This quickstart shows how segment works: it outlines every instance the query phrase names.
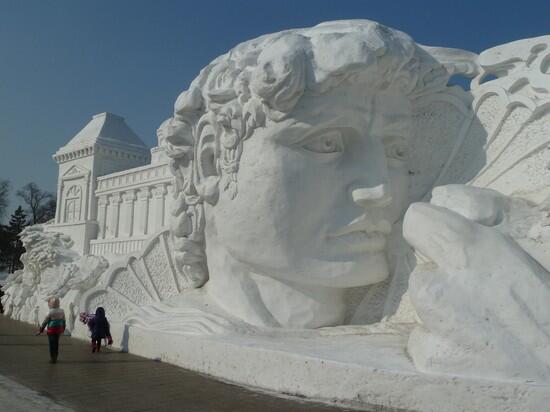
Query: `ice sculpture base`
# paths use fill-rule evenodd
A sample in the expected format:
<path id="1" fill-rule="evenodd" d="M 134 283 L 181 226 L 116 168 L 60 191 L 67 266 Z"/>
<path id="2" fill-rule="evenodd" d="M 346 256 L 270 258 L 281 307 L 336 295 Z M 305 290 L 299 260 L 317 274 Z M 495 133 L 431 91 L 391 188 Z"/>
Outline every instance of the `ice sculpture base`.
<path id="1" fill-rule="evenodd" d="M 173 364 L 235 383 L 280 394 L 293 395 L 360 409 L 382 407 L 398 411 L 438 412 L 481 411 L 541 411 L 550 404 L 550 386 L 526 382 L 508 382 L 419 373 L 405 353 L 406 337 L 386 334 L 323 336 L 308 337 L 297 334 L 283 337 L 278 333 L 274 336 L 186 335 L 153 331 L 131 326 L 125 331 L 123 326 L 113 322 L 111 331 L 120 345 L 124 339 L 131 353 Z M 87 338 L 85 329 L 80 323 L 72 336 Z"/>

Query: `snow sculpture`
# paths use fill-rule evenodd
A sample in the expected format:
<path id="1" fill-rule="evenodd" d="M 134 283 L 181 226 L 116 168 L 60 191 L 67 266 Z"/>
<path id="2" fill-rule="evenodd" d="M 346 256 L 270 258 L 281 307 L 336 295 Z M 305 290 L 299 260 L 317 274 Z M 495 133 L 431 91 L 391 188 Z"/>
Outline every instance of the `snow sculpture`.
<path id="1" fill-rule="evenodd" d="M 380 282 L 390 274 L 385 254 L 388 236 L 407 204 L 407 146 L 411 125 L 411 101 L 445 87 L 449 74 L 442 64 L 404 34 L 373 23 L 328 23 L 311 29 L 284 32 L 245 43 L 210 64 L 176 102 L 174 118 L 166 125 L 166 138 L 179 190 L 173 229 L 176 266 L 198 286 L 208 279 L 207 293 L 223 310 L 253 325 L 279 327 L 312 328 L 343 323 L 346 311 L 346 289 Z"/>
<path id="2" fill-rule="evenodd" d="M 141 250 L 110 266 L 90 289 L 102 265 L 87 273 L 77 257 L 72 258 L 82 274 L 74 277 L 75 303 L 81 311 L 108 305 L 110 318 L 123 329 L 126 343 L 145 356 L 161 355 L 170 361 L 248 384 L 288 391 L 290 383 L 277 381 L 276 371 L 267 377 L 243 377 L 224 355 L 253 356 L 251 364 L 264 365 L 255 349 L 273 346 L 273 338 L 335 339 L 317 357 L 341 363 L 345 378 L 361 363 L 361 383 L 375 403 L 416 410 L 440 410 L 435 405 L 446 405 L 439 392 L 455 385 L 482 398 L 471 400 L 478 410 L 514 409 L 520 403 L 527 410 L 540 410 L 550 381 L 550 36 L 522 40 L 490 49 L 478 55 L 466 51 L 418 45 L 404 33 L 364 20 L 323 23 L 312 28 L 283 31 L 246 42 L 210 63 L 176 100 L 174 114 L 159 128 L 159 139 L 165 146 L 175 183 L 171 224 L 151 237 Z M 355 401 L 362 394 L 355 385 L 327 384 L 321 379 L 296 383 L 291 389 L 307 395 L 336 390 L 335 396 Z M 23 288 L 24 272 L 11 279 L 6 296 L 13 317 L 21 295 L 38 296 L 37 281 Z M 470 91 L 447 85 L 454 74 L 473 78 Z M 369 358 L 353 359 L 353 367 L 334 354 L 344 347 Z M 285 358 L 294 371 L 304 372 L 299 350 Z M 191 359 L 197 351 L 222 361 Z M 63 293 L 67 288 L 55 285 L 40 293 Z M 148 341 L 151 329 L 167 341 Z M 283 344 L 272 357 L 277 360 L 287 348 Z M 510 400 L 520 391 L 523 397 L 511 406 Z M 337 340 L 355 334 L 351 341 Z M 535 380 L 537 387 L 523 384 Z"/>
<path id="3" fill-rule="evenodd" d="M 174 261 L 181 283 L 191 288 L 206 285 L 201 292 L 209 302 L 209 312 L 217 308 L 228 318 L 234 317 L 253 326 L 309 328 L 343 324 L 347 309 L 346 289 L 377 283 L 388 277 L 390 271 L 386 257 L 388 235 L 407 205 L 408 172 L 406 164 L 411 125 L 411 101 L 445 88 L 450 74 L 444 65 L 404 34 L 370 22 L 324 24 L 311 29 L 284 32 L 245 43 L 210 64 L 177 100 L 174 117 L 162 124 L 178 192 L 171 229 L 174 239 Z M 173 306 L 188 306 L 190 292 L 170 301 Z M 469 57 L 470 53 L 455 51 L 455 55 Z"/>
<path id="4" fill-rule="evenodd" d="M 23 230 L 20 237 L 26 251 L 21 257 L 24 267 L 8 277 L 3 288 L 5 295 L 2 302 L 7 316 L 17 319 L 37 324 L 47 309 L 46 303 L 48 299 L 53 296 L 61 298 L 64 308 L 73 309 L 68 313 L 69 329 L 73 327 L 78 308 L 74 303 L 78 301 L 80 291 L 86 290 L 96 285 L 99 277 L 108 265 L 104 258 L 93 256 L 81 256 L 70 248 L 74 244 L 69 236 L 54 232 L 47 232 L 42 225 L 34 225 Z"/>
<path id="5" fill-rule="evenodd" d="M 550 376 L 546 326 L 550 316 L 544 303 L 549 295 L 545 247 L 547 206 L 541 202 L 548 194 L 547 73 L 547 38 L 526 40 L 495 48 L 478 56 L 464 51 L 418 46 L 405 34 L 368 21 L 327 23 L 308 29 L 283 32 L 243 43 L 205 68 L 176 102 L 174 117 L 164 122 L 162 128 L 178 190 L 170 241 L 162 239 L 170 270 L 160 271 L 145 282 L 130 263 L 121 269 L 136 276 L 113 275 L 86 296 L 85 307 L 114 298 L 124 303 L 118 317 L 130 323 L 200 333 L 260 327 L 307 328 L 344 324 L 348 289 L 382 282 L 386 323 L 421 322 L 412 334 L 408 349 L 419 369 L 501 377 L 520 376 L 546 381 Z M 410 295 L 395 285 L 408 283 L 406 246 L 399 242 L 403 212 L 411 201 L 429 198 L 431 186 L 459 182 L 480 188 L 456 185 L 443 186 L 434 191 L 431 205 L 414 205 L 407 214 L 403 235 L 424 260 L 413 272 Z M 446 85 L 450 76 L 456 73 L 475 77 L 471 94 Z M 449 258 L 462 259 L 464 291 L 458 294 Z M 479 358 L 494 362 L 490 355 L 510 357 L 498 367 L 479 372 Z M 172 291 L 162 297 L 152 285 L 168 272 Z M 486 258 L 507 251 L 509 275 L 497 267 L 504 261 Z M 134 282 L 109 295 L 116 278 Z M 510 353 L 531 352 L 532 364 L 512 357 Z M 374 308 L 373 302 L 359 304 L 355 317 Z M 465 241 L 477 246 L 475 257 L 465 256 Z M 509 294 L 485 296 L 475 295 L 498 288 Z M 147 262 L 151 247 L 132 260 Z M 506 307 L 494 320 L 487 313 Z M 521 288 L 515 283 L 521 267 Z M 434 144 L 440 147 L 438 153 L 429 153 Z M 534 332 L 525 331 L 529 318 Z M 490 73 L 501 78 L 485 81 Z M 527 300 L 532 290 L 540 296 Z M 195 292 L 181 290 L 203 287 Z"/>
<path id="6" fill-rule="evenodd" d="M 479 138 L 471 128 L 461 136 L 462 152 L 449 167 L 451 174 L 473 175 L 472 163 L 483 164 L 472 178 L 468 177 L 469 186 L 445 186 L 434 189 L 430 205 L 418 204 L 410 207 L 405 218 L 404 237 L 419 253 L 420 260 L 411 277 L 410 290 L 413 305 L 421 321 L 410 337 L 408 350 L 419 370 L 482 376 L 489 378 L 523 378 L 541 382 L 550 379 L 550 214 L 550 36 L 521 40 L 485 51 L 479 57 L 481 72 L 472 83 L 474 113 L 488 132 L 482 151 L 467 150 L 472 140 Z M 497 76 L 492 80 L 484 81 L 490 75 Z"/>

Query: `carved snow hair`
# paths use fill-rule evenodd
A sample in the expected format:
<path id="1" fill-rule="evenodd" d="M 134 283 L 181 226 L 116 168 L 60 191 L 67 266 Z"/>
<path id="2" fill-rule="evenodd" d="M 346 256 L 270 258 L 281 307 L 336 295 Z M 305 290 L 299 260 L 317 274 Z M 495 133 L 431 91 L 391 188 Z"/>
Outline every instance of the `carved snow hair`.
<path id="1" fill-rule="evenodd" d="M 268 121 L 279 122 L 289 115 L 304 94 L 321 95 L 345 82 L 365 90 L 365 95 L 389 90 L 413 99 L 446 87 L 450 70 L 404 33 L 367 20 L 324 23 L 311 28 L 290 30 L 264 36 L 240 44 L 205 67 L 187 90 L 177 98 L 173 117 L 164 122 L 161 127 L 168 155 L 172 158 L 171 169 L 176 179 L 176 198 L 171 229 L 175 239 L 175 260 L 181 275 L 193 287 L 199 287 L 208 280 L 204 240 L 204 220 L 203 201 L 215 205 L 220 191 L 227 191 L 230 198 L 237 196 L 237 175 L 244 142 L 251 137 L 256 128 L 265 127 Z"/>

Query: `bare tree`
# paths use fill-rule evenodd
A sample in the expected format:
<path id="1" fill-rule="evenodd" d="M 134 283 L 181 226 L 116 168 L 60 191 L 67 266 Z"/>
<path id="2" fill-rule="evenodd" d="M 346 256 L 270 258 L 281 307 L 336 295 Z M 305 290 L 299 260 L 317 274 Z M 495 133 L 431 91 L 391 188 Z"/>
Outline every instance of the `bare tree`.
<path id="1" fill-rule="evenodd" d="M 41 223 L 42 222 L 47 222 L 55 218 L 56 208 L 57 204 L 56 200 L 53 195 L 52 196 L 44 205 L 42 209 Z"/>
<path id="2" fill-rule="evenodd" d="M 0 180 L 0 220 L 4 217 L 9 201 L 8 197 L 10 188 L 10 182 L 7 180 Z"/>
<path id="3" fill-rule="evenodd" d="M 27 206 L 27 210 L 31 224 L 43 223 L 51 218 L 52 204 L 55 215 L 55 198 L 53 194 L 47 191 L 43 191 L 33 182 L 26 185 L 16 193 L 25 203 Z"/>

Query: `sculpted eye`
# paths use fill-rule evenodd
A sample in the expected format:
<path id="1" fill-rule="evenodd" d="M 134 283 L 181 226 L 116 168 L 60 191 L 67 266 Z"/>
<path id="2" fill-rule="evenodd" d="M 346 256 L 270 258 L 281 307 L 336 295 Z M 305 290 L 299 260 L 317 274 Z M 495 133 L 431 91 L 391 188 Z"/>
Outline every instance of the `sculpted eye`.
<path id="1" fill-rule="evenodd" d="M 408 143 L 405 139 L 401 138 L 385 138 L 384 141 L 385 153 L 387 158 L 396 160 L 400 161 L 404 161 L 408 160 L 409 156 L 409 147 Z"/>
<path id="2" fill-rule="evenodd" d="M 340 131 L 332 130 L 308 139 L 301 147 L 312 152 L 321 153 L 325 154 L 343 152 L 344 148 L 343 139 Z"/>

